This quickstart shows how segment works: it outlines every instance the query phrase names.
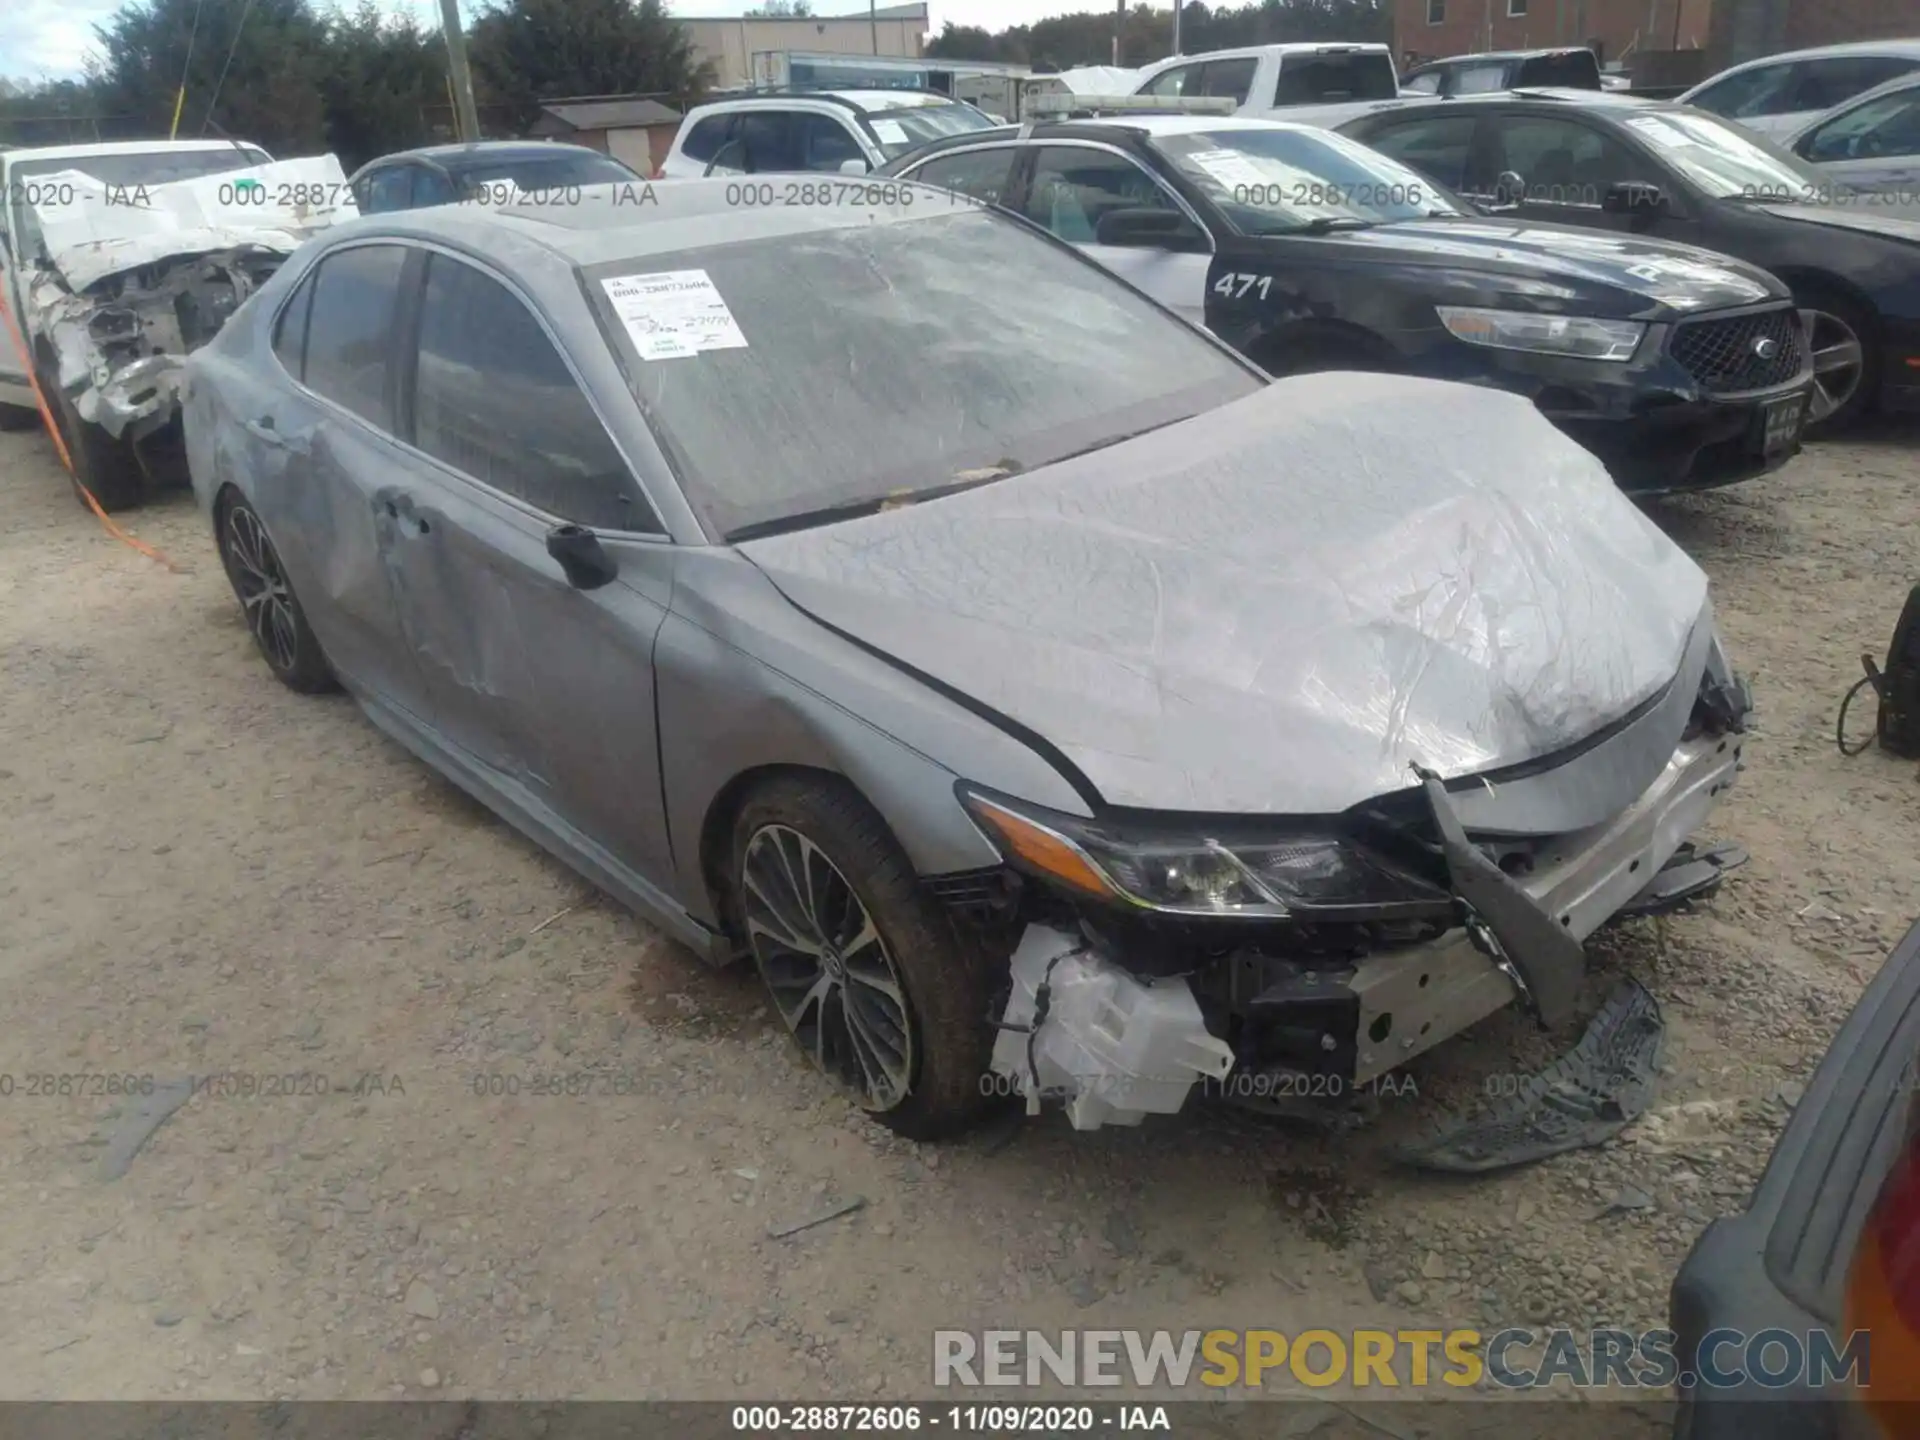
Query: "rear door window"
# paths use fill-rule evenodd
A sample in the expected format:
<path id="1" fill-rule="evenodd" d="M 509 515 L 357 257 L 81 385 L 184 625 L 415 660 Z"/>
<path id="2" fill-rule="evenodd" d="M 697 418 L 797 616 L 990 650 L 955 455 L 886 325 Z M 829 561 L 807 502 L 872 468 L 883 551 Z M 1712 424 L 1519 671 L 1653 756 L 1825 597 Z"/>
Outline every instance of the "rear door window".
<path id="1" fill-rule="evenodd" d="M 1535 56 L 1521 62 L 1515 84 L 1522 87 L 1568 88 L 1595 90 L 1602 88 L 1598 60 L 1589 49 L 1543 56 Z"/>
<path id="2" fill-rule="evenodd" d="M 1096 244 L 1100 219 L 1109 212 L 1125 209 L 1153 209 L 1179 213 L 1178 207 L 1143 168 L 1125 156 L 1089 147 L 1047 146 L 1038 150 L 1026 205 L 1027 216 L 1065 242 L 1078 245 Z"/>
<path id="3" fill-rule="evenodd" d="M 1807 159 L 1820 163 L 1862 159 L 1920 156 L 1920 85 L 1863 104 L 1811 132 L 1801 149 Z"/>
<path id="4" fill-rule="evenodd" d="M 1446 115 L 1400 122 L 1358 137 L 1364 143 L 1417 170 L 1443 186 L 1457 190 L 1465 187 L 1476 122 L 1475 116 Z"/>
<path id="5" fill-rule="evenodd" d="M 315 277 L 311 274 L 304 278 L 295 294 L 282 311 L 275 325 L 272 344 L 275 353 L 287 372 L 299 380 L 302 376 L 307 329 Z"/>
<path id="6" fill-rule="evenodd" d="M 1879 56 L 1845 56 L 1799 62 L 1789 111 L 1829 109 L 1914 68 L 1915 62 L 1901 57 Z"/>
<path id="7" fill-rule="evenodd" d="M 1228 60 L 1209 62 L 1202 67 L 1199 94 L 1204 96 L 1232 98 L 1236 104 L 1245 104 L 1251 91 L 1257 65 L 1257 57 L 1242 57 Z"/>
<path id="8" fill-rule="evenodd" d="M 437 252 L 429 258 L 421 307 L 413 399 L 413 443 L 421 450 L 487 486 L 513 496 L 540 511 L 585 526 L 627 531 L 660 529 L 632 486 L 624 460 L 548 335 L 525 304 L 498 280 Z"/>
<path id="9" fill-rule="evenodd" d="M 818 172 L 838 172 L 846 161 L 867 162 L 867 156 L 845 123 L 833 116 L 811 112 L 797 114 L 794 118 L 798 134 L 800 169 Z"/>
<path id="10" fill-rule="evenodd" d="M 1498 173 L 1518 174 L 1524 185 L 1524 199 L 1528 204 L 1598 208 L 1608 188 L 1624 182 L 1656 179 L 1634 151 L 1596 128 L 1578 121 L 1545 116 L 1489 116 L 1490 140 L 1484 160 Z M 1475 176 L 1467 189 L 1485 196 L 1494 190 L 1485 176 Z M 1522 197 L 1501 196 L 1510 203 Z"/>
<path id="11" fill-rule="evenodd" d="M 314 287 L 307 326 L 303 380 L 307 387 L 380 428 L 391 431 L 394 426 L 391 361 L 393 320 L 399 308 L 400 277 L 407 253 L 398 245 L 363 245 L 338 250 L 322 258 L 312 282 Z"/>
<path id="12" fill-rule="evenodd" d="M 1277 106 L 1334 103 L 1394 98 L 1399 90 L 1391 58 L 1383 52 L 1315 53 L 1283 55 L 1273 104 Z"/>
<path id="13" fill-rule="evenodd" d="M 907 178 L 969 196 L 988 204 L 1000 204 L 1009 190 L 1012 165 L 1018 152 L 1010 145 L 988 149 L 972 150 L 935 157 L 908 173 Z"/>
<path id="14" fill-rule="evenodd" d="M 1160 97 L 1175 97 L 1197 94 L 1202 67 L 1198 65 L 1183 65 L 1173 67 L 1157 75 L 1141 89 L 1140 93 Z"/>
<path id="15" fill-rule="evenodd" d="M 1454 95 L 1494 93 L 1509 88 L 1509 68 L 1505 61 L 1461 66 L 1453 70 L 1452 83 L 1447 93 Z"/>
<path id="16" fill-rule="evenodd" d="M 797 112 L 778 110 L 755 110 L 738 113 L 728 147 L 729 154 L 722 162 L 752 173 L 791 172 L 802 168 L 799 141 L 801 115 Z"/>
<path id="17" fill-rule="evenodd" d="M 1437 70 L 1429 70 L 1412 76 L 1403 78 L 1400 83 L 1400 88 L 1407 93 L 1430 95 L 1439 95 L 1444 72 Z"/>
<path id="18" fill-rule="evenodd" d="M 731 114 L 704 117 L 693 125 L 682 142 L 681 153 L 685 158 L 703 163 L 713 161 L 725 141 L 733 118 Z"/>
<path id="19" fill-rule="evenodd" d="M 400 163 L 373 174 L 366 183 L 367 198 L 360 208 L 367 213 L 381 213 L 407 209 L 411 207 L 412 168 Z"/>
<path id="20" fill-rule="evenodd" d="M 1788 63 L 1756 67 L 1731 76 L 1707 88 L 1689 103 L 1725 118 L 1736 119 L 1785 113 L 1792 109 L 1791 92 L 1795 78 L 1794 67 Z"/>

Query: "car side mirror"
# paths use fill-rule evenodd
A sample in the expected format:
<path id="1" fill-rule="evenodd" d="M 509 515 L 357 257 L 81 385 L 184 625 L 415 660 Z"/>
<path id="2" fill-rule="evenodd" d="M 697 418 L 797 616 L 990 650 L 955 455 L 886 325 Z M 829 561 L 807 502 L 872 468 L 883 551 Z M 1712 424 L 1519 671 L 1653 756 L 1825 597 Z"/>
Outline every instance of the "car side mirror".
<path id="1" fill-rule="evenodd" d="M 1176 250 L 1193 250 L 1202 247 L 1202 236 L 1185 216 L 1168 210 L 1144 208 L 1127 208 L 1109 211 L 1098 220 L 1095 231 L 1095 243 L 1103 246 Z"/>
<path id="2" fill-rule="evenodd" d="M 853 158 L 842 162 L 839 167 L 839 173 L 847 175 L 865 175 L 870 173 L 871 167 L 865 159 Z"/>
<path id="3" fill-rule="evenodd" d="M 558 563 L 572 586 L 583 591 L 600 588 L 616 578 L 617 566 L 592 530 L 574 524 L 561 524 L 549 530 L 546 537 L 546 547 L 550 557 Z"/>
<path id="4" fill-rule="evenodd" d="M 1496 181 L 1492 203 L 1498 206 L 1517 206 L 1524 200 L 1527 190 L 1525 178 L 1518 171 L 1508 170 L 1500 173 Z"/>
<path id="5" fill-rule="evenodd" d="M 1601 208 L 1606 213 L 1630 215 L 1645 218 L 1668 212 L 1671 208 L 1669 200 L 1657 185 L 1644 182 L 1629 181 L 1616 183 L 1608 188 L 1602 197 Z"/>

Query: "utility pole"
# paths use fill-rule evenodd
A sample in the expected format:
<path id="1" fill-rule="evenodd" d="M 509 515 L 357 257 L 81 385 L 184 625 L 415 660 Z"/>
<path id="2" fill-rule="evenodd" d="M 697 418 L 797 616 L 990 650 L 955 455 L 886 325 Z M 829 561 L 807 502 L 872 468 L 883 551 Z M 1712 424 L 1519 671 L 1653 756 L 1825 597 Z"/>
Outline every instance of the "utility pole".
<path id="1" fill-rule="evenodd" d="M 877 22 L 877 0 L 870 0 L 869 9 L 871 43 L 873 55 L 877 57 L 881 54 Z"/>
<path id="2" fill-rule="evenodd" d="M 1182 7 L 1181 0 L 1173 0 L 1172 21 L 1172 53 L 1176 58 L 1182 54 L 1181 20 Z"/>
<path id="3" fill-rule="evenodd" d="M 1684 5 L 1684 0 L 1675 0 L 1673 35 L 1671 48 L 1676 52 L 1680 49 L 1681 24 Z"/>
<path id="4" fill-rule="evenodd" d="M 1117 68 L 1121 66 L 1122 38 L 1126 15 L 1126 0 L 1116 0 L 1115 25 L 1112 43 L 1112 55 L 1111 64 Z"/>
<path id="5" fill-rule="evenodd" d="M 440 0 L 444 39 L 448 51 L 450 85 L 454 93 L 457 128 L 461 141 L 469 143 L 477 142 L 481 137 L 457 0 Z"/>

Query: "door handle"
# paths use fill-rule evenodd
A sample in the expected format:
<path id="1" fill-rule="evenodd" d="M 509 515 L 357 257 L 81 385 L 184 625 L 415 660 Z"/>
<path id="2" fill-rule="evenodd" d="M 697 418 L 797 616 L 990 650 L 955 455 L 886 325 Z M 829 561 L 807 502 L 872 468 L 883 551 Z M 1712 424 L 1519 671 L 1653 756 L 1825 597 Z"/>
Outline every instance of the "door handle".
<path id="1" fill-rule="evenodd" d="M 302 454 L 307 453 L 308 447 L 305 437 L 287 435 L 279 431 L 271 414 L 266 414 L 257 419 L 244 422 L 244 428 L 257 439 L 270 446 Z"/>

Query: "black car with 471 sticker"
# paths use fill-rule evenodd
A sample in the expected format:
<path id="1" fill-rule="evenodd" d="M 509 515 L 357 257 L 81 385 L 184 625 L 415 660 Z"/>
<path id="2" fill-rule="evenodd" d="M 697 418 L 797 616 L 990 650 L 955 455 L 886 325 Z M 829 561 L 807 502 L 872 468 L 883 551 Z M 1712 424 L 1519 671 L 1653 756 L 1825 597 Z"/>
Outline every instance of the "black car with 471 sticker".
<path id="1" fill-rule="evenodd" d="M 1811 348 L 1787 287 L 1766 271 L 1706 250 L 1631 235 L 1493 218 L 1408 167 L 1340 134 L 1278 121 L 1151 113 L 1009 127 L 951 138 L 905 156 L 888 169 L 1019 213 L 1277 374 L 1322 370 L 1391 371 L 1492 386 L 1528 395 L 1546 416 L 1600 457 L 1623 489 L 1653 492 L 1723 485 L 1772 471 L 1798 451 L 1813 384 Z"/>

